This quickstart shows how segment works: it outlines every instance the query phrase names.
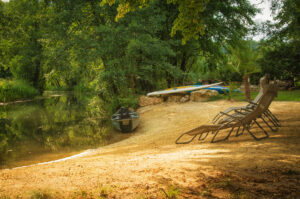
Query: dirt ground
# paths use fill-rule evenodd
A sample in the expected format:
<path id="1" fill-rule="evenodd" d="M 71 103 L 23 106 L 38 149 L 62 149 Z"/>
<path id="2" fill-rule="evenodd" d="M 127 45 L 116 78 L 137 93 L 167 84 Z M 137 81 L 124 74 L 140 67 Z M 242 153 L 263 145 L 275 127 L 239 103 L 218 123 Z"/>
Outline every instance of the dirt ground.
<path id="1" fill-rule="evenodd" d="M 276 133 L 267 129 L 271 137 L 260 141 L 255 141 L 247 132 L 236 138 L 233 134 L 227 141 L 216 143 L 210 143 L 211 135 L 203 142 L 195 141 L 186 145 L 175 145 L 175 140 L 183 132 L 203 124 L 209 124 L 214 115 L 228 107 L 244 105 L 246 103 L 238 102 L 218 101 L 216 102 L 190 102 L 182 104 L 168 103 L 145 107 L 139 109 L 141 120 L 139 127 L 128 139 L 91 151 L 88 155 L 60 162 L 42 165 L 35 165 L 24 168 L 0 170 L 0 197 L 21 198 L 128 198 L 300 198 L 300 102 L 273 102 L 270 109 L 280 120 L 282 125 Z"/>

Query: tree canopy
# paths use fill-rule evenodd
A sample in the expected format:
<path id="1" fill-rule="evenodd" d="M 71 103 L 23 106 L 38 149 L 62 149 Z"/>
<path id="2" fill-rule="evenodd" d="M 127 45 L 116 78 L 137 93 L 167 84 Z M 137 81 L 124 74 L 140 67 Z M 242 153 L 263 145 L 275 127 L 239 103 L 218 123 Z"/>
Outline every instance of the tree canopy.
<path id="1" fill-rule="evenodd" d="M 288 79 L 294 83 L 300 76 L 300 63 L 299 59 L 300 41 L 300 2 L 295 0 L 282 0 L 278 1 L 272 1 L 272 7 L 274 18 L 277 20 L 273 23 L 268 23 L 269 39 L 262 43 L 262 49 L 263 54 L 264 54 L 260 60 L 260 63 L 262 67 L 262 71 L 266 73 L 270 73 L 274 77 L 284 80 Z"/>
<path id="2" fill-rule="evenodd" d="M 121 105 L 129 105 L 135 102 L 136 95 L 143 94 L 149 91 L 197 81 L 206 74 L 214 73 L 214 78 L 222 80 L 238 79 L 241 75 L 229 71 L 228 64 L 233 57 L 243 59 L 238 54 L 250 55 L 245 49 L 240 49 L 239 45 L 255 25 L 252 18 L 258 10 L 246 0 L 221 1 L 215 0 L 186 1 L 172 0 L 163 1 L 155 0 L 75 0 L 71 1 L 49 0 L 11 0 L 7 2 L 0 2 L 0 39 L 0 77 L 18 79 L 25 81 L 41 91 L 48 89 L 61 87 L 95 93 L 106 103 L 112 104 L 111 111 Z M 292 65 L 297 62 L 297 45 L 295 46 L 298 37 L 296 27 L 298 12 L 289 12 L 299 5 L 290 0 L 282 0 L 279 15 L 281 24 L 287 24 L 285 29 L 277 29 L 279 33 L 289 32 L 284 41 L 287 50 L 293 50 L 295 57 L 281 65 Z M 266 72 L 271 63 L 267 59 L 268 55 L 266 49 L 278 49 L 272 44 L 264 44 L 265 59 L 261 61 L 262 65 L 269 65 L 261 69 Z M 289 2 L 294 3 L 294 8 L 290 6 Z M 296 21 L 290 24 L 289 20 Z M 293 13 L 293 18 L 288 13 Z"/>
<path id="3" fill-rule="evenodd" d="M 214 20 L 214 25 L 222 25 L 216 22 L 223 20 L 224 31 L 228 31 L 231 25 L 238 26 L 242 29 L 246 29 L 247 25 L 248 26 L 254 25 L 251 17 L 253 17 L 257 11 L 247 0 L 222 1 L 210 0 L 189 1 L 175 0 L 166 0 L 166 4 L 171 4 L 175 6 L 177 11 L 176 16 L 172 23 L 173 23 L 170 35 L 175 36 L 180 31 L 183 37 L 182 40 L 184 44 L 191 39 L 197 39 L 205 34 L 205 32 L 210 32 L 211 24 Z M 119 0 L 118 3 L 118 12 L 115 18 L 117 20 L 125 16 L 126 13 L 131 12 L 149 5 L 149 4 L 155 0 Z M 112 5 L 118 2 L 114 0 L 102 0 L 101 5 L 107 4 Z"/>

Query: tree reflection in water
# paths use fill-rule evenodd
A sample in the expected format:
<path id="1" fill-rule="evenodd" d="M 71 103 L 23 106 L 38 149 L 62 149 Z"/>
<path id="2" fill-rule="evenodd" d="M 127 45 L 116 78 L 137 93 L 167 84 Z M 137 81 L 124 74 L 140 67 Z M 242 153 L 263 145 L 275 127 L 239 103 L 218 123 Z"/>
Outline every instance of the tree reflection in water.
<path id="1" fill-rule="evenodd" d="M 17 162 L 23 159 L 29 159 L 34 156 L 37 156 L 44 153 L 64 151 L 70 151 L 79 150 L 96 147 L 104 144 L 108 136 L 108 130 L 105 124 L 105 120 L 101 116 L 101 111 L 94 111 L 100 108 L 95 99 L 88 99 L 72 95 L 62 96 L 18 104 L 13 104 L 4 106 L 0 106 L 0 168 L 10 167 L 18 165 Z"/>

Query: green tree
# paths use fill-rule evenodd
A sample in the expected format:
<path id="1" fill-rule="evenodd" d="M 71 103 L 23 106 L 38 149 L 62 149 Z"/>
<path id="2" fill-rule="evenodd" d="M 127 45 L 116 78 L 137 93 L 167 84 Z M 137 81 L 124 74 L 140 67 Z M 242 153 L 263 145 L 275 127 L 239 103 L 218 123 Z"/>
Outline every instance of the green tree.
<path id="1" fill-rule="evenodd" d="M 5 14 L 5 9 L 6 3 L 0 1 L 0 37 L 0 41 L 2 41 L 7 37 L 8 19 L 6 15 Z M 11 76 L 10 72 L 6 66 L 5 68 L 4 61 L 4 54 L 3 50 L 5 46 L 4 42 L 0 42 L 0 78 L 5 78 Z"/>
<path id="2" fill-rule="evenodd" d="M 6 33 L 2 34 L 2 38 L 0 47 L 2 52 L 2 64 L 6 69 L 8 67 L 14 78 L 23 80 L 27 81 L 37 88 L 42 89 L 41 61 L 42 57 L 41 58 L 42 47 L 39 41 L 41 38 L 41 32 L 40 28 L 41 24 L 41 16 L 42 10 L 41 3 L 38 1 L 22 0 L 18 1 L 14 0 L 9 1 L 11 2 L 5 4 L 5 8 L 3 13 L 8 20 L 6 20 L 4 25 Z"/>
<path id="3" fill-rule="evenodd" d="M 273 24 L 269 24 L 269 28 L 272 30 L 271 35 L 274 37 L 271 39 L 279 38 L 289 40 L 299 41 L 300 39 L 300 33 L 299 29 L 300 25 L 300 2 L 296 0 L 272 0 L 272 10 L 274 14 L 274 19 L 276 20 Z"/>
<path id="4" fill-rule="evenodd" d="M 245 40 L 240 42 L 240 45 L 235 48 L 231 48 L 230 51 L 231 55 L 229 56 L 228 65 L 233 71 L 242 75 L 243 77 L 243 81 L 245 97 L 247 101 L 251 100 L 250 92 L 249 75 L 251 74 L 260 72 L 261 70 L 257 61 L 259 57 L 259 53 L 255 47 L 255 42 L 251 41 L 247 41 Z"/>
<path id="5" fill-rule="evenodd" d="M 264 44 L 267 49 L 265 50 L 262 58 L 260 58 L 259 62 L 261 66 L 263 74 L 264 73 L 269 73 L 274 79 L 274 77 L 281 80 L 288 80 L 291 82 L 291 86 L 294 86 L 295 80 L 299 79 L 300 77 L 300 63 L 299 59 L 300 55 L 300 46 L 299 41 L 297 42 L 292 42 L 284 43 L 286 42 L 281 42 L 277 44 L 272 44 L 270 47 L 270 44 Z"/>
<path id="6" fill-rule="evenodd" d="M 169 4 L 174 4 L 179 12 L 173 22 L 171 33 L 172 36 L 175 36 L 177 32 L 181 32 L 183 36 L 182 40 L 184 44 L 191 39 L 197 39 L 204 35 L 208 30 L 208 24 L 216 20 L 208 21 L 206 20 L 206 16 L 212 16 L 216 19 L 220 18 L 227 19 L 228 15 L 234 12 L 239 15 L 239 18 L 230 18 L 230 21 L 234 19 L 238 21 L 243 20 L 244 25 L 245 25 L 252 21 L 251 18 L 251 14 L 253 17 L 256 11 L 252 5 L 246 0 L 223 1 L 211 0 L 190 1 L 174 0 L 165 0 Z M 118 13 L 116 16 L 116 20 L 123 17 L 127 13 L 131 11 L 135 11 L 137 8 L 141 8 L 149 5 L 149 4 L 155 0 L 119 0 L 118 3 Z M 112 5 L 116 3 L 116 0 L 102 0 L 101 5 L 107 4 Z M 218 12 L 211 12 L 210 7 L 219 7 L 213 11 L 220 11 Z M 243 29 L 246 27 L 241 24 L 240 23 L 240 28 Z M 219 23 L 214 25 L 220 25 Z"/>
<path id="7" fill-rule="evenodd" d="M 4 36 L 1 49 L 4 59 L 4 67 L 8 68 L 15 78 L 24 79 L 38 87 L 44 86 L 43 78 L 47 87 L 68 87 L 97 93 L 114 107 L 121 105 L 124 98 L 134 97 L 134 93 L 142 94 L 148 91 L 185 83 L 197 79 L 197 75 L 192 74 L 203 64 L 211 70 L 221 67 L 226 60 L 226 56 L 223 49 L 228 45 L 234 46 L 237 40 L 245 36 L 253 24 L 251 17 L 257 11 L 245 0 L 226 1 L 206 0 L 194 2 L 182 1 L 160 1 L 156 0 L 148 1 L 100 1 L 84 0 L 64 1 L 56 0 L 46 1 L 12 0 L 5 7 L 5 16 L 12 18 L 7 25 L 9 34 Z M 132 10 L 141 5 L 141 9 Z M 114 21 L 117 15 L 118 21 Z M 127 11 L 133 11 L 126 14 Z"/>
<path id="8" fill-rule="evenodd" d="M 173 66 L 175 53 L 172 49 L 171 41 L 160 39 L 166 37 L 165 32 L 170 27 L 165 25 L 168 13 L 158 4 L 152 4 L 148 7 L 133 13 L 130 13 L 118 21 L 111 24 L 101 25 L 98 29 L 101 40 L 101 47 L 100 51 L 103 64 L 103 71 L 100 75 L 99 82 L 102 82 L 98 89 L 102 97 L 110 101 L 114 101 L 115 106 L 122 104 L 124 100 L 135 93 L 144 93 L 151 90 L 167 87 L 167 80 L 173 81 L 180 73 L 175 64 Z M 114 15 L 111 16 L 113 20 Z"/>
<path id="9" fill-rule="evenodd" d="M 274 17 L 276 20 L 273 24 L 271 23 L 268 24 L 270 38 L 266 41 L 262 42 L 262 46 L 264 55 L 260 60 L 262 71 L 269 73 L 274 77 L 279 79 L 292 81 L 293 86 L 295 80 L 299 78 L 300 74 L 299 58 L 300 42 L 300 33 L 299 29 L 300 25 L 300 2 L 295 0 L 282 0 L 278 1 L 272 1 L 272 6 Z"/>

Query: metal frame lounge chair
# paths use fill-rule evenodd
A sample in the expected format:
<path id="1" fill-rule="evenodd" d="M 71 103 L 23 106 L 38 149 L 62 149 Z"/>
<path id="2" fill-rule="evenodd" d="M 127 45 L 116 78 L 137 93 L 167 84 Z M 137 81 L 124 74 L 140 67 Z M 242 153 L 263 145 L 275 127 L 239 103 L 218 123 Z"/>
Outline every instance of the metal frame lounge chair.
<path id="1" fill-rule="evenodd" d="M 218 114 L 213 118 L 212 123 L 216 124 L 217 123 L 223 123 L 227 121 L 225 120 L 231 119 L 226 115 L 231 113 L 232 112 L 238 113 L 237 112 L 253 110 L 253 109 L 258 103 L 268 88 L 269 86 L 268 81 L 269 83 L 268 76 L 265 76 L 260 79 L 260 89 L 259 93 L 254 100 L 247 105 L 242 107 L 233 107 L 229 108 L 224 111 L 223 111 Z M 277 131 L 280 126 L 280 122 L 276 116 L 268 109 L 264 114 L 265 117 L 269 119 L 269 121 L 273 124 L 270 127 L 272 131 Z M 275 85 L 278 83 L 274 82 L 274 88 L 277 94 L 277 88 Z"/>
<path id="2" fill-rule="evenodd" d="M 257 119 L 261 119 L 265 122 L 262 115 L 267 111 L 269 106 L 273 100 L 277 95 L 277 88 L 276 84 L 270 84 L 264 94 L 256 105 L 251 109 L 247 109 L 247 111 L 240 111 L 240 113 L 231 115 L 226 113 L 222 113 L 229 118 L 226 122 L 222 123 L 215 124 L 209 125 L 203 125 L 184 133 L 179 136 L 175 142 L 177 144 L 186 144 L 191 142 L 199 135 L 198 141 L 203 140 L 207 137 L 210 132 L 214 135 L 211 141 L 212 143 L 227 140 L 236 128 L 236 135 L 242 134 L 245 130 L 256 140 L 260 140 L 269 137 L 267 131 L 258 123 Z M 254 128 L 254 124 L 260 129 L 261 129 L 264 135 L 263 137 L 258 137 L 249 129 Z M 229 130 L 229 132 L 225 138 L 216 140 L 217 135 L 223 130 Z M 186 135 L 192 137 L 186 141 L 179 141 Z M 242 129 L 242 133 L 238 132 Z"/>

